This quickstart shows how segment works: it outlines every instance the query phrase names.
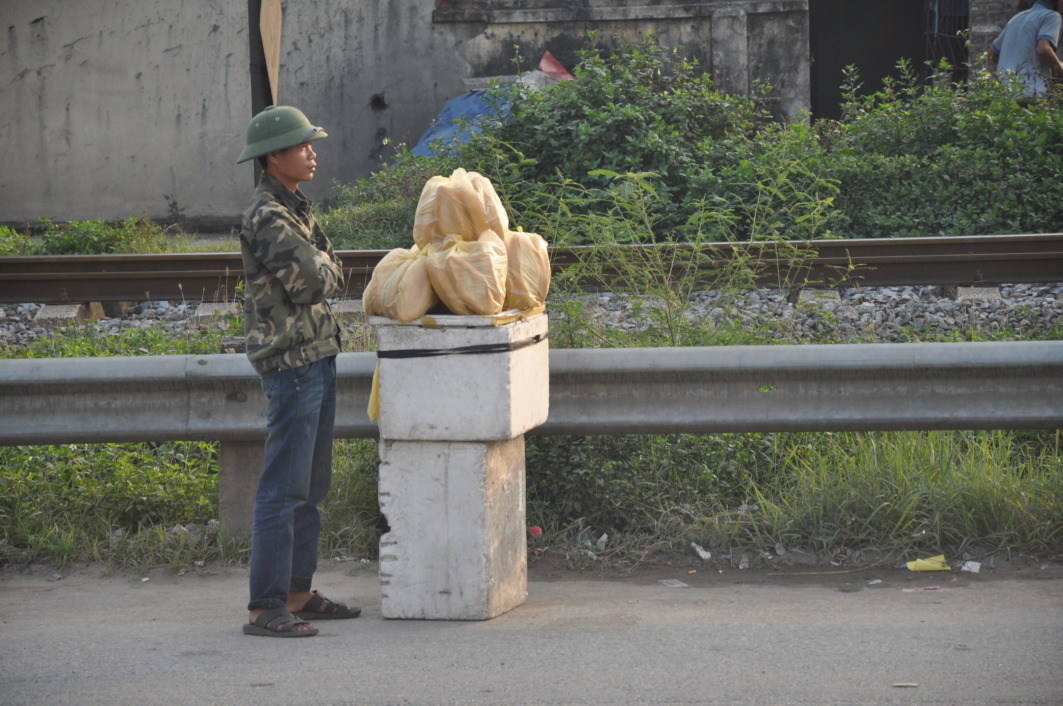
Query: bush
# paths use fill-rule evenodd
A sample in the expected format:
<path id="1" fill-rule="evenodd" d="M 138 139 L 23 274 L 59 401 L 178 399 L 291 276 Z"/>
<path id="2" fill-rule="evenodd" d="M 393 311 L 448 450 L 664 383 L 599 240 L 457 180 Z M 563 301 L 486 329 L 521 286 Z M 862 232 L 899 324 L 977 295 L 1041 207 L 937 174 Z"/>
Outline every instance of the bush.
<path id="1" fill-rule="evenodd" d="M 31 254 L 33 247 L 32 241 L 29 237 L 17 232 L 13 229 L 5 226 L 0 226 L 0 256 L 18 256 Z"/>
<path id="2" fill-rule="evenodd" d="M 337 249 L 370 250 L 379 249 L 408 248 L 413 243 L 412 228 L 417 199 L 408 197 L 357 203 L 323 212 L 319 217 L 319 223 Z"/>
<path id="3" fill-rule="evenodd" d="M 42 218 L 41 253 L 53 255 L 90 254 L 102 254 L 126 251 L 131 238 L 128 229 L 110 227 L 103 220 L 72 221 L 60 224 Z"/>
<path id="4" fill-rule="evenodd" d="M 166 230 L 148 219 L 130 215 L 126 220 L 113 225 L 101 220 L 72 221 L 65 223 L 55 223 L 45 217 L 41 219 L 40 245 L 32 251 L 21 254 L 67 255 L 84 255 L 137 252 L 156 252 L 167 249 Z"/>
<path id="5" fill-rule="evenodd" d="M 1063 167 L 1063 118 L 1057 98 L 1019 103 L 1010 85 L 978 73 L 964 85 L 947 81 L 949 67 L 943 64 L 929 82 L 921 82 L 903 61 L 900 80 L 888 81 L 882 90 L 862 98 L 857 92 L 857 77 L 848 75 L 842 121 L 817 125 L 824 148 L 818 160 L 823 176 L 841 185 L 836 207 L 845 215 L 845 223 L 836 230 L 846 237 L 886 237 L 995 234 L 1056 231 L 1063 218 L 1063 203 L 1052 195 Z"/>
<path id="6" fill-rule="evenodd" d="M 406 248 L 413 244 L 412 232 L 415 209 L 425 182 L 437 174 L 448 174 L 458 165 L 449 157 L 427 157 L 415 155 L 403 148 L 391 165 L 352 185 L 334 184 L 334 198 L 330 208 L 318 207 L 318 221 L 337 249 L 354 249 L 358 250 Z"/>
<path id="7" fill-rule="evenodd" d="M 533 159 L 514 164 L 525 181 L 546 181 L 560 173 L 583 183 L 594 170 L 603 169 L 620 172 L 653 172 L 668 187 L 682 189 L 682 179 L 698 144 L 752 133 L 757 125 L 767 119 L 750 99 L 719 94 L 708 75 L 698 72 L 696 64 L 682 58 L 678 50 L 662 50 L 650 34 L 641 46 L 627 46 L 606 57 L 596 45 L 579 53 L 580 63 L 574 70 L 575 81 L 561 82 L 546 90 L 536 90 L 520 83 L 510 85 L 512 111 L 505 119 L 485 130 L 486 141 L 473 140 L 473 147 L 464 156 L 477 160 L 477 148 L 493 152 L 502 144 Z M 602 183 L 591 177 L 589 184 Z"/>

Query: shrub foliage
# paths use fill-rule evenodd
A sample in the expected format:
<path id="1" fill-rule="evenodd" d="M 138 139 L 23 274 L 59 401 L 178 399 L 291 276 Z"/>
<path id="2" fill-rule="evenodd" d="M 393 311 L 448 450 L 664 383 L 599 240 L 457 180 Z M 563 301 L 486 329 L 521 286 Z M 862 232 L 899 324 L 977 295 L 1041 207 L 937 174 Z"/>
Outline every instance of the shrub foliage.
<path id="1" fill-rule="evenodd" d="M 829 237 L 862 238 L 1051 232 L 1059 228 L 1063 207 L 1052 188 L 1063 167 L 1063 113 L 1059 95 L 1033 102 L 1017 100 L 1014 87 L 974 68 L 968 81 L 956 83 L 947 63 L 918 72 L 902 61 L 898 77 L 876 92 L 863 92 L 855 70 L 846 75 L 841 119 L 813 121 L 804 116 L 784 125 L 771 120 L 765 107 L 772 87 L 760 84 L 750 96 L 730 96 L 717 91 L 710 77 L 677 50 L 662 49 L 651 34 L 642 43 L 607 54 L 594 43 L 580 54 L 575 79 L 541 90 L 519 83 L 492 88 L 494 100 L 510 109 L 490 112 L 466 145 L 449 145 L 441 157 L 423 158 L 402 151 L 393 165 L 343 192 L 339 208 L 361 209 L 380 201 L 394 217 L 384 228 L 375 214 L 367 213 L 364 235 L 357 226 L 340 229 L 346 247 L 362 247 L 358 241 L 407 247 L 419 185 L 430 176 L 461 166 L 491 177 L 516 222 L 555 241 L 567 215 L 581 216 L 610 201 L 611 174 L 642 174 L 654 192 L 655 231 L 641 234 L 645 242 L 688 239 L 692 223 L 728 223 L 708 234 L 716 240 L 758 238 L 753 207 L 765 206 L 777 216 L 770 229 L 790 240 Z M 829 206 L 813 223 L 804 218 L 806 210 L 820 211 L 825 201 Z M 396 201 L 410 200 L 403 215 Z"/>

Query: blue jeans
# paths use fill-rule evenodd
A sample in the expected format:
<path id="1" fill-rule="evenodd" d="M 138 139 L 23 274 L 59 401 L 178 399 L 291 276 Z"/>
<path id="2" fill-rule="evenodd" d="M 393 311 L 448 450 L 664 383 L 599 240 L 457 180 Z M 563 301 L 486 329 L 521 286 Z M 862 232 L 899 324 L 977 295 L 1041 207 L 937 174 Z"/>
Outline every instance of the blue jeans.
<path id="1" fill-rule="evenodd" d="M 265 443 L 264 468 L 259 480 L 254 510 L 250 573 L 250 600 L 248 609 L 285 607 L 289 591 L 309 591 L 316 568 L 321 524 L 318 506 L 330 488 L 336 399 L 336 379 L 335 356 L 308 365 L 267 374 L 260 380 L 267 399 L 268 436 Z"/>

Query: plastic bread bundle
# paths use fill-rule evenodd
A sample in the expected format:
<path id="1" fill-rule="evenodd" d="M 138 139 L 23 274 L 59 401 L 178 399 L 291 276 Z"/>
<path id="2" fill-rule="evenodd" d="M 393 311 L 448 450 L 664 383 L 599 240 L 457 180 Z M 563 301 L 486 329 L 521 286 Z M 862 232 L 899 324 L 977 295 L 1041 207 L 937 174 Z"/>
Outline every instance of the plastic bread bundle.
<path id="1" fill-rule="evenodd" d="M 415 213 L 413 229 L 414 243 L 422 250 L 426 249 L 433 241 L 435 233 L 439 230 L 436 206 L 436 193 L 439 186 L 449 181 L 448 177 L 434 176 L 428 180 L 422 190 Z M 442 241 L 442 233 L 438 238 Z"/>
<path id="2" fill-rule="evenodd" d="M 366 315 L 382 315 L 404 322 L 409 322 L 422 316 L 437 304 L 439 300 L 430 282 L 427 254 L 415 246 L 410 249 L 394 249 L 387 254 L 375 268 L 370 282 L 363 294 L 363 308 Z"/>
<path id="3" fill-rule="evenodd" d="M 539 234 L 509 230 L 509 217 L 490 180 L 478 173 L 458 168 L 449 177 L 434 176 L 425 183 L 418 201 L 413 226 L 414 248 L 392 250 L 379 263 L 363 295 L 363 306 L 366 314 L 387 316 L 405 323 L 421 317 L 441 301 L 451 313 L 461 315 L 494 315 L 505 309 L 531 309 L 544 305 L 550 282 L 551 272 L 546 242 Z"/>
<path id="4" fill-rule="evenodd" d="M 500 238 L 504 238 L 509 224 L 508 215 L 491 182 L 480 174 L 458 168 L 449 177 L 435 176 L 426 182 L 419 199 L 414 222 L 414 241 L 422 249 L 432 242 L 442 242 L 446 236 L 457 235 L 466 240 L 475 241 L 484 230 L 493 230 Z"/>
<path id="5" fill-rule="evenodd" d="M 541 306 L 545 303 L 551 280 L 551 272 L 547 243 L 540 234 L 506 230 L 505 240 L 507 255 L 507 270 L 506 291 L 504 305 L 504 309 L 529 309 Z"/>
<path id="6" fill-rule="evenodd" d="M 505 303 L 507 271 L 507 255 L 505 243 L 492 229 L 485 229 L 476 240 L 467 240 L 456 234 L 447 235 L 442 242 L 432 243 L 427 252 L 428 270 L 432 286 L 441 301 L 455 315 L 492 315 L 501 312 Z"/>

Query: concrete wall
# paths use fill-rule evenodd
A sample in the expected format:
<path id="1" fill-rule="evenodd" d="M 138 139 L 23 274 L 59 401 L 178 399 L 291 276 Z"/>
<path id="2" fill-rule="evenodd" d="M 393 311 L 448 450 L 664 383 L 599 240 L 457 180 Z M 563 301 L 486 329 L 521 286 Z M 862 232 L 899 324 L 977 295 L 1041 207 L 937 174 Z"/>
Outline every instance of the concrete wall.
<path id="1" fill-rule="evenodd" d="M 1031 6 L 1034 0 L 971 0 L 969 7 L 969 16 L 971 51 L 971 63 L 974 64 L 986 50 L 992 41 L 1003 28 L 1014 14 Z"/>
<path id="2" fill-rule="evenodd" d="M 249 111 L 247 31 L 242 3 L 184 0 L 149 2 L 134 0 L 92 0 L 76 3 L 53 0 L 6 0 L 0 7 L 0 124 L 3 132 L 0 145 L 0 219 L 4 221 L 34 220 L 43 216 L 61 219 L 120 218 L 136 213 L 167 214 L 167 194 L 190 214 L 233 214 L 251 178 L 231 165 L 234 152 L 233 126 L 245 122 Z"/>
<path id="3" fill-rule="evenodd" d="M 235 164 L 252 110 L 247 2 L 240 0 L 96 0 L 4 0 L 0 6 L 0 165 L 0 223 L 31 222 L 42 216 L 58 219 L 120 219 L 136 213 L 164 219 L 173 203 L 192 220 L 232 220 L 242 211 L 253 185 L 253 166 Z M 758 77 L 775 84 L 778 115 L 795 116 L 809 102 L 807 0 L 709 0 L 698 3 L 598 0 L 554 3 L 558 8 L 521 9 L 514 0 L 373 2 L 368 0 L 287 0 L 284 5 L 279 102 L 300 105 L 313 121 L 326 127 L 331 138 L 321 143 L 318 177 L 304 188 L 313 199 L 326 199 L 334 181 L 350 182 L 368 174 L 392 153 L 394 143 L 414 144 L 447 99 L 463 92 L 466 79 L 533 69 L 546 49 L 571 68 L 588 30 L 597 29 L 606 47 L 655 31 L 665 45 L 683 44 L 728 92 L 745 92 Z"/>

